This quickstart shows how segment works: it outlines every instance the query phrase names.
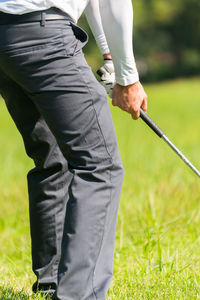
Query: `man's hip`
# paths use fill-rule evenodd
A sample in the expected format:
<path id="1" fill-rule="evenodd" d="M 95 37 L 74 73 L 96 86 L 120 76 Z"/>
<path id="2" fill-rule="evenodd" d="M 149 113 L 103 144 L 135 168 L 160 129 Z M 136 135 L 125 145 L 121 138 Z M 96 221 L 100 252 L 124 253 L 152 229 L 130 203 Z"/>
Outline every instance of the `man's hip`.
<path id="1" fill-rule="evenodd" d="M 39 22 L 44 26 L 46 21 L 59 20 L 67 20 L 71 22 L 74 22 L 73 18 L 72 18 L 67 14 L 57 8 L 53 7 L 46 10 L 41 11 L 37 11 L 20 15 L 8 14 L 9 13 L 0 12 L 0 25 L 18 24 L 23 23 Z"/>

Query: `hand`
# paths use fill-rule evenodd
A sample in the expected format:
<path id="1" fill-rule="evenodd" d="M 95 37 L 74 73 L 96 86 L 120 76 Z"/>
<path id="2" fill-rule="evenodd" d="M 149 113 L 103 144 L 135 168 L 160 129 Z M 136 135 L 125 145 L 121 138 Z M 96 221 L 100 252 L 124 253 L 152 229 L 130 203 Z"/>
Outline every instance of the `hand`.
<path id="1" fill-rule="evenodd" d="M 140 108 L 141 108 L 145 111 L 147 111 L 147 96 L 140 82 L 139 81 L 135 83 L 127 86 L 122 86 L 118 84 L 115 85 L 113 91 L 112 104 L 131 114 L 133 119 L 138 119 L 140 115 Z"/>
<path id="2" fill-rule="evenodd" d="M 115 77 L 114 66 L 112 60 L 113 59 L 104 59 L 104 64 L 97 72 L 101 79 L 101 83 L 105 88 L 110 97 L 112 97 L 112 92 L 115 82 Z"/>

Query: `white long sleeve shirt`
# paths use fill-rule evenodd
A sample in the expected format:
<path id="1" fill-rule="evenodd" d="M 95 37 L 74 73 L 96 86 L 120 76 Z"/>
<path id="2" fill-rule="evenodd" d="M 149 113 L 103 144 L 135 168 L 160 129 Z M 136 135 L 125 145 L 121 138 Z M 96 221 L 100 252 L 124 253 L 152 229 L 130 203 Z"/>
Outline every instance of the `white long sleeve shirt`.
<path id="1" fill-rule="evenodd" d="M 57 7 L 68 14 L 77 22 L 84 10 L 86 10 L 86 15 L 88 20 L 102 53 L 105 53 L 110 50 L 113 60 L 115 68 L 116 82 L 125 86 L 134 83 L 139 80 L 133 52 L 132 42 L 133 10 L 131 0 L 54 0 L 0 0 L 0 11 L 12 14 L 22 14 L 34 11 L 43 10 L 53 7 Z"/>
<path id="2" fill-rule="evenodd" d="M 95 38 L 98 46 L 102 54 L 110 53 L 110 52 L 106 39 L 103 28 L 100 11 L 99 4 L 99 0 L 90 0 L 85 10 L 85 14 L 87 18 L 87 20 L 89 24 Z"/>

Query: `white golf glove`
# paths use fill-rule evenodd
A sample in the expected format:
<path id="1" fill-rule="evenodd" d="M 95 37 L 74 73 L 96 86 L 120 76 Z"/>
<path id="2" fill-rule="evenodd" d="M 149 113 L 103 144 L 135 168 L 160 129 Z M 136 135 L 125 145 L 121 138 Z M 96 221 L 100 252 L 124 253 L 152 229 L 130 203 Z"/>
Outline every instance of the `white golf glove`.
<path id="1" fill-rule="evenodd" d="M 105 59 L 104 61 L 104 65 L 100 68 L 97 70 L 97 74 L 99 75 L 101 79 L 101 83 L 105 88 L 109 96 L 112 98 L 112 93 L 115 82 L 115 74 L 114 67 L 113 63 L 111 59 Z"/>

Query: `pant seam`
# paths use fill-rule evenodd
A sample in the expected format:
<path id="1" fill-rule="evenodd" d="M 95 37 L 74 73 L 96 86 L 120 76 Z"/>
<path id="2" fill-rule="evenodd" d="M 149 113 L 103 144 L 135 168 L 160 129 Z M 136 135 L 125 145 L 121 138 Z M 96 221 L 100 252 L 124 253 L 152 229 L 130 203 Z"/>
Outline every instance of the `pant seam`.
<path id="1" fill-rule="evenodd" d="M 101 251 L 103 244 L 103 243 L 105 236 L 105 230 L 107 221 L 108 213 L 111 203 L 111 199 L 112 189 L 111 187 L 110 194 L 110 199 L 109 203 L 105 217 L 105 220 L 103 229 L 103 233 L 100 245 L 99 251 L 94 267 L 92 277 L 92 292 L 95 299 L 96 300 L 98 300 L 97 295 L 95 291 L 94 284 L 94 279 L 95 271 L 97 264 Z M 106 143 L 105 138 L 102 131 L 101 126 L 100 126 L 97 114 L 95 107 L 93 98 L 93 94 L 88 84 L 82 75 L 75 61 L 76 68 L 77 68 L 80 75 L 86 86 L 91 97 L 93 109 L 94 109 L 98 126 L 102 136 L 104 144 L 104 146 L 108 155 L 111 159 L 111 163 L 113 161 L 112 157 L 109 151 L 108 150 Z M 111 177 L 111 170 L 113 169 L 113 165 L 109 170 L 110 174 L 110 183 L 112 182 Z M 112 187 L 112 184 L 111 185 Z"/>
<path id="2" fill-rule="evenodd" d="M 110 195 L 109 203 L 105 217 L 105 220 L 103 229 L 103 233 L 100 245 L 99 251 L 94 267 L 92 277 L 92 292 L 95 299 L 96 300 L 98 300 L 97 295 L 95 291 L 94 283 L 94 279 L 95 271 L 97 264 L 101 251 L 103 244 L 103 243 L 105 236 L 105 230 L 107 221 L 108 213 L 110 207 L 112 190 L 111 188 Z M 78 67 L 77 66 L 76 61 L 75 64 L 86 86 L 91 97 L 93 108 L 95 112 L 96 118 L 98 125 L 100 131 L 103 139 L 104 145 L 105 148 L 108 155 L 111 159 L 111 163 L 113 161 L 112 157 L 109 151 L 108 150 L 106 143 L 105 138 L 102 131 L 101 126 L 100 126 L 97 114 L 94 103 L 93 97 L 94 97 L 92 92 L 88 84 L 82 75 Z M 109 171 L 110 175 L 110 183 L 112 182 L 111 177 L 111 171 L 113 168 L 113 166 L 112 166 Z M 112 184 L 111 185 L 112 187 Z"/>
<path id="3" fill-rule="evenodd" d="M 92 105 L 95 113 L 96 119 L 98 126 L 99 129 L 102 137 L 103 139 L 103 143 L 106 151 L 108 155 L 112 162 L 112 157 L 110 153 L 106 144 L 105 138 L 100 125 L 96 109 L 95 110 L 94 99 L 93 101 L 94 97 L 93 94 L 88 84 L 88 83 L 82 75 L 82 72 L 81 74 L 80 69 L 77 64 L 76 61 L 74 63 L 82 79 L 85 84 L 85 86 L 86 86 L 91 97 Z"/>
<path id="4" fill-rule="evenodd" d="M 60 257 L 59 260 L 55 259 L 55 265 L 53 265 L 53 275 L 56 275 L 56 281 L 58 277 L 58 269 L 60 261 Z M 57 232 L 58 234 L 57 226 L 58 212 L 56 209 L 55 213 L 55 217 L 56 229 L 56 244 L 57 250 L 59 246 L 58 243 Z M 63 199 L 65 195 L 64 189 L 64 186 L 65 180 L 63 179 L 62 183 Z M 62 177 L 65 173 L 66 175 L 66 170 L 63 170 L 60 174 Z M 62 242 L 62 236 L 61 238 L 61 244 Z M 56 190 L 58 186 L 59 185 L 57 185 Z"/>
<path id="5" fill-rule="evenodd" d="M 104 226 L 103 231 L 103 233 L 100 246 L 99 251 L 95 264 L 92 277 L 92 282 L 93 294 L 95 298 L 95 300 L 98 300 L 97 295 L 95 289 L 94 279 L 95 273 L 96 268 L 97 264 L 102 248 L 105 236 L 105 232 L 107 221 L 108 216 L 108 212 L 110 208 L 111 202 L 112 188 L 110 190 L 110 199 L 105 218 Z M 111 172 L 113 168 L 112 166 L 109 171 L 110 173 L 110 181 L 112 187 L 112 178 Z"/>

